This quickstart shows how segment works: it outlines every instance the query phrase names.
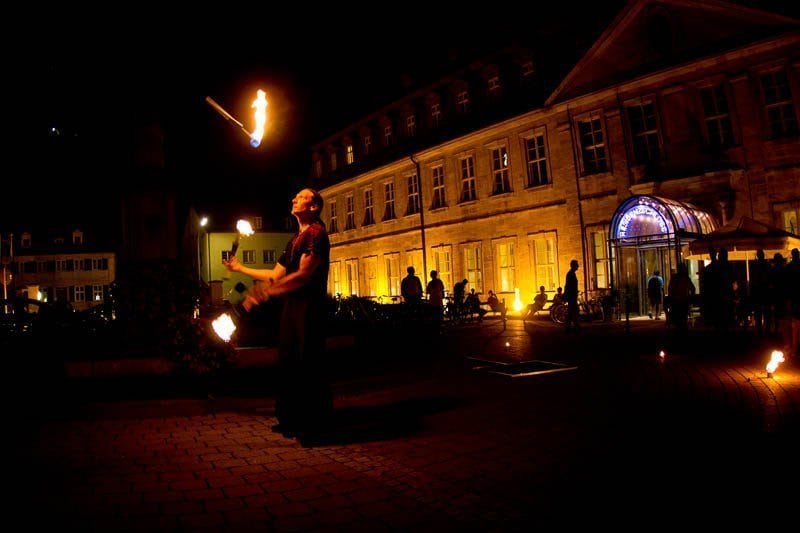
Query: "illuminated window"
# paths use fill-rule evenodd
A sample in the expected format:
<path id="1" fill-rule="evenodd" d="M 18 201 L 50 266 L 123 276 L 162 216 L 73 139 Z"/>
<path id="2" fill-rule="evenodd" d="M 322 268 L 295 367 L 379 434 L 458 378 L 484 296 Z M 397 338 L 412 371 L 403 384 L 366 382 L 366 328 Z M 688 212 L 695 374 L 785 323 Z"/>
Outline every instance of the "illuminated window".
<path id="1" fill-rule="evenodd" d="M 412 215 L 420 212 L 420 206 L 419 183 L 416 174 L 413 174 L 407 177 L 407 185 L 408 197 L 406 215 Z"/>
<path id="2" fill-rule="evenodd" d="M 777 71 L 761 74 L 760 79 L 764 104 L 771 135 L 774 138 L 798 135 L 798 127 L 788 79 L 784 70 Z"/>
<path id="3" fill-rule="evenodd" d="M 461 174 L 461 190 L 460 201 L 462 202 L 476 200 L 476 190 L 475 175 L 473 157 L 468 155 L 460 160 Z"/>
<path id="4" fill-rule="evenodd" d="M 103 300 L 103 286 L 101 285 L 92 285 L 92 301 L 95 302 L 102 302 Z"/>
<path id="5" fill-rule="evenodd" d="M 329 276 L 329 285 L 332 295 L 341 294 L 341 263 L 338 261 L 330 263 Z"/>
<path id="6" fill-rule="evenodd" d="M 490 99 L 497 99 L 500 94 L 501 85 L 500 84 L 500 80 L 498 76 L 494 76 L 488 79 L 488 92 Z"/>
<path id="7" fill-rule="evenodd" d="M 328 233 L 332 234 L 338 232 L 337 210 L 337 206 L 335 201 L 331 201 L 329 204 L 330 215 L 329 222 Z"/>
<path id="8" fill-rule="evenodd" d="M 508 166 L 508 154 L 505 147 L 499 147 L 499 148 L 492 150 L 492 160 L 493 184 L 493 194 L 500 194 L 510 192 L 510 186 Z"/>
<path id="9" fill-rule="evenodd" d="M 366 290 L 365 296 L 372 297 L 378 296 L 377 283 L 377 256 L 364 257 L 364 262 Z"/>
<path id="10" fill-rule="evenodd" d="M 352 144 L 347 144 L 345 148 L 346 150 L 346 164 L 350 165 L 354 163 L 354 149 Z"/>
<path id="11" fill-rule="evenodd" d="M 513 241 L 499 242 L 496 247 L 497 253 L 497 279 L 499 283 L 499 287 L 497 292 L 514 292 L 516 282 L 515 275 L 515 247 Z"/>
<path id="12" fill-rule="evenodd" d="M 400 283 L 399 253 L 384 254 L 389 296 L 400 296 Z"/>
<path id="13" fill-rule="evenodd" d="M 355 259 L 345 260 L 345 268 L 347 283 L 347 289 L 350 295 L 359 295 L 358 261 Z"/>
<path id="14" fill-rule="evenodd" d="M 386 182 L 384 185 L 384 206 L 383 221 L 396 219 L 395 206 L 395 193 L 394 182 Z"/>
<path id="15" fill-rule="evenodd" d="M 364 192 L 364 219 L 362 225 L 365 226 L 373 224 L 375 223 L 373 212 L 373 193 L 372 189 L 365 189 Z"/>
<path id="16" fill-rule="evenodd" d="M 385 146 L 390 146 L 392 143 L 392 127 L 391 125 L 388 125 L 384 126 L 384 136 Z"/>
<path id="17" fill-rule="evenodd" d="M 525 149 L 527 169 L 527 187 L 534 187 L 547 184 L 549 183 L 545 145 L 545 137 L 543 133 L 534 136 L 525 140 Z"/>
<path id="18" fill-rule="evenodd" d="M 593 264 L 592 276 L 594 289 L 605 288 L 610 288 L 610 265 L 607 238 L 607 227 L 602 229 L 589 231 L 589 239 L 591 255 L 591 259 Z"/>
<path id="19" fill-rule="evenodd" d="M 469 244 L 464 246 L 464 263 L 466 274 L 470 287 L 475 289 L 475 291 L 479 293 L 483 292 L 482 263 L 481 244 Z"/>
<path id="20" fill-rule="evenodd" d="M 702 102 L 709 145 L 721 147 L 729 146 L 733 144 L 733 136 L 728 103 L 727 96 L 723 86 L 720 85 L 699 90 Z"/>
<path id="21" fill-rule="evenodd" d="M 457 93 L 456 103 L 457 109 L 460 113 L 464 114 L 468 112 L 470 103 L 468 91 L 461 91 Z"/>
<path id="22" fill-rule="evenodd" d="M 650 101 L 626 106 L 626 111 L 632 139 L 634 157 L 636 164 L 641 165 L 655 162 L 660 159 L 660 147 L 656 112 L 654 102 Z"/>
<path id="23" fill-rule="evenodd" d="M 446 206 L 444 175 L 444 167 L 440 165 L 432 169 L 433 199 L 431 209 L 441 208 Z"/>
<path id="24" fill-rule="evenodd" d="M 589 119 L 578 120 L 578 129 L 584 175 L 606 172 L 608 168 L 604 138 L 600 116 L 588 118 Z"/>
<path id="25" fill-rule="evenodd" d="M 531 236 L 530 241 L 530 247 L 532 262 L 532 267 L 535 278 L 534 283 L 534 287 L 538 290 L 538 286 L 544 286 L 546 291 L 555 291 L 558 285 L 558 281 L 556 259 L 556 233 L 543 233 Z"/>
<path id="26" fill-rule="evenodd" d="M 351 230 L 355 229 L 355 215 L 354 200 L 353 195 L 348 195 L 346 198 L 346 221 L 345 230 Z"/>
<path id="27" fill-rule="evenodd" d="M 442 114 L 441 109 L 441 103 L 435 103 L 430 106 L 431 119 L 431 123 L 432 127 L 438 127 L 441 123 Z"/>
<path id="28" fill-rule="evenodd" d="M 416 120 L 414 115 L 411 114 L 406 117 L 406 130 L 407 136 L 412 137 L 416 134 Z"/>
<path id="29" fill-rule="evenodd" d="M 523 78 L 531 77 L 535 72 L 535 65 L 532 60 L 528 60 L 521 65 L 521 74 Z"/>
<path id="30" fill-rule="evenodd" d="M 447 290 L 452 290 L 453 285 L 451 249 L 451 245 L 443 245 L 441 246 L 433 247 L 434 263 L 440 279 Z"/>
<path id="31" fill-rule="evenodd" d="M 783 226 L 784 230 L 796 235 L 800 234 L 800 231 L 798 231 L 798 220 L 800 217 L 800 208 L 784 210 L 781 213 L 781 219 Z"/>

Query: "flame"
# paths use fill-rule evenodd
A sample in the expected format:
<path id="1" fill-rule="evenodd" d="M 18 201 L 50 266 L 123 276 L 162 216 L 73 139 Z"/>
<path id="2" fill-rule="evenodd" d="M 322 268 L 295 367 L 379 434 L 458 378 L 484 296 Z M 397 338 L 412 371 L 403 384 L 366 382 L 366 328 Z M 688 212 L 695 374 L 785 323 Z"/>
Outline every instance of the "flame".
<path id="1" fill-rule="evenodd" d="M 255 119 L 255 128 L 251 135 L 250 134 L 251 139 L 250 143 L 253 148 L 256 148 L 260 145 L 264 135 L 266 123 L 266 110 L 268 103 L 265 97 L 265 92 L 259 89 L 257 92 L 257 97 L 250 106 L 255 109 L 254 115 Z"/>
<path id="2" fill-rule="evenodd" d="M 767 373 L 770 374 L 774 373 L 780 363 L 785 362 L 785 360 L 783 352 L 777 350 L 772 352 L 770 362 L 767 364 L 766 369 Z"/>
<path id="3" fill-rule="evenodd" d="M 659 356 L 663 361 L 665 358 L 665 354 L 664 350 L 662 350 L 659 352 Z"/>
<path id="4" fill-rule="evenodd" d="M 513 305 L 513 309 L 518 312 L 520 312 L 523 308 L 523 303 L 520 297 L 520 292 L 518 288 L 514 288 L 515 294 L 515 296 Z"/>
<path id="5" fill-rule="evenodd" d="M 212 322 L 212 326 L 215 332 L 223 341 L 228 342 L 230 341 L 232 335 L 236 329 L 232 319 L 227 313 L 224 313 Z"/>
<path id="6" fill-rule="evenodd" d="M 237 221 L 236 228 L 240 235 L 244 236 L 248 236 L 253 235 L 254 231 L 250 223 L 246 220 L 241 219 Z"/>

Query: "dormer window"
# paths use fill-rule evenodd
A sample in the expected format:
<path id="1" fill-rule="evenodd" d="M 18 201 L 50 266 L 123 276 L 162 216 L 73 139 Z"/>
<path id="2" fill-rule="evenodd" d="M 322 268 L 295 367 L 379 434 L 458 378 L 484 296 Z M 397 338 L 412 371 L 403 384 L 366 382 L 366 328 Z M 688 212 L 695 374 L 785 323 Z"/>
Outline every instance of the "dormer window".
<path id="1" fill-rule="evenodd" d="M 460 113 L 467 113 L 469 110 L 469 96 L 468 91 L 460 91 L 457 95 L 456 104 L 457 102 L 457 108 Z"/>
<path id="2" fill-rule="evenodd" d="M 499 98 L 501 85 L 500 84 L 500 80 L 498 76 L 494 76 L 488 79 L 488 91 L 490 98 L 494 99 Z"/>
<path id="3" fill-rule="evenodd" d="M 406 130 L 407 136 L 412 137 L 416 134 L 416 120 L 415 115 L 411 114 L 406 117 Z"/>
<path id="4" fill-rule="evenodd" d="M 29 232 L 24 232 L 21 236 L 21 247 L 24 248 L 30 248 L 32 244 L 32 240 L 31 235 Z"/>
<path id="5" fill-rule="evenodd" d="M 336 153 L 331 151 L 330 156 L 330 160 L 331 172 L 336 171 L 337 167 L 337 160 Z"/>
<path id="6" fill-rule="evenodd" d="M 364 154 L 368 156 L 371 152 L 371 146 L 372 142 L 371 139 L 371 135 L 365 135 L 363 138 Z"/>
<path id="7" fill-rule="evenodd" d="M 385 144 L 386 146 L 390 146 L 392 142 L 392 127 L 391 125 L 387 125 L 385 126 L 384 127 L 384 132 Z"/>
<path id="8" fill-rule="evenodd" d="M 82 231 L 80 230 L 74 230 L 72 233 L 72 241 L 73 245 L 82 245 L 84 240 L 84 236 Z"/>
<path id="9" fill-rule="evenodd" d="M 322 161 L 323 160 L 319 159 L 315 161 L 315 174 L 317 178 L 321 178 L 322 176 Z"/>
<path id="10" fill-rule="evenodd" d="M 352 144 L 347 144 L 345 148 L 346 152 L 346 164 L 351 166 L 354 162 L 354 148 Z"/>

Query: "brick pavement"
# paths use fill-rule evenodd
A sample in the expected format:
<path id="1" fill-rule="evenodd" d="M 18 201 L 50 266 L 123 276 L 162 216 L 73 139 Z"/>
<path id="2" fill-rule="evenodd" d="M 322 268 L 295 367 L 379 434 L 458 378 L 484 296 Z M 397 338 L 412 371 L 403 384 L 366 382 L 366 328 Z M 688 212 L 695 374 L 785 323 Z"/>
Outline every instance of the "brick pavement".
<path id="1" fill-rule="evenodd" d="M 85 404 L 79 415 L 31 418 L 23 427 L 17 496 L 31 523 L 49 521 L 83 530 L 431 530 L 436 529 L 511 530 L 540 525 L 563 528 L 579 523 L 642 527 L 704 523 L 715 525 L 763 521 L 767 501 L 784 511 L 797 493 L 777 490 L 778 486 L 797 484 L 800 377 L 796 364 L 786 364 L 768 380 L 761 362 L 771 343 L 734 335 L 720 341 L 695 333 L 683 343 L 654 323 L 633 323 L 631 336 L 625 336 L 620 325 L 590 325 L 577 337 L 569 337 L 546 322 L 527 324 L 511 320 L 504 331 L 498 321 L 450 329 L 436 346 L 438 355 L 383 374 L 336 381 L 336 427 L 324 445 L 306 448 L 273 432 L 272 400 L 267 396 L 165 399 Z M 578 371 L 512 379 L 473 369 L 465 354 L 512 362 L 539 357 L 578 365 Z M 656 357 L 659 347 L 667 350 L 665 362 Z"/>

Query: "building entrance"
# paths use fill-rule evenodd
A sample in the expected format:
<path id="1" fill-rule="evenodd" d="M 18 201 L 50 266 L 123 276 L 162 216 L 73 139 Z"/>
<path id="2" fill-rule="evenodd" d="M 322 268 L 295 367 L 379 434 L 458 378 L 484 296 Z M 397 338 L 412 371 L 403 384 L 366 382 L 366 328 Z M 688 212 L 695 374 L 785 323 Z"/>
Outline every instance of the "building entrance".
<path id="1" fill-rule="evenodd" d="M 647 281 L 657 270 L 664 280 L 666 290 L 671 274 L 682 260 L 681 246 L 716 229 L 717 224 L 710 215 L 688 204 L 658 197 L 644 196 L 634 196 L 622 203 L 613 216 L 610 228 L 609 240 L 614 259 L 612 284 L 620 299 L 621 309 L 635 315 L 647 314 Z M 690 272 L 696 272 L 696 265 L 690 265 Z"/>

